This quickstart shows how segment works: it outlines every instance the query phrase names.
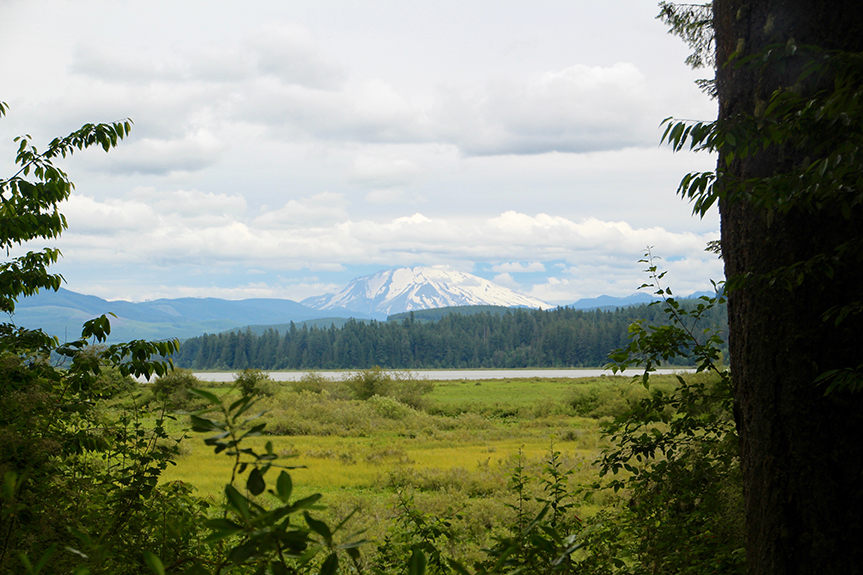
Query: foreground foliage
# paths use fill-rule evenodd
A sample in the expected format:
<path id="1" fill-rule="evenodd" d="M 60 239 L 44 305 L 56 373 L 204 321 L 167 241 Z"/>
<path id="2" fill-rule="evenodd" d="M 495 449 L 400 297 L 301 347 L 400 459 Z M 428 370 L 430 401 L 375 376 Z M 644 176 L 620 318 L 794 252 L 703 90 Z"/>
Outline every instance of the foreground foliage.
<path id="1" fill-rule="evenodd" d="M 90 562 L 111 572 L 118 565 L 141 564 L 139 550 L 160 527 L 151 519 L 159 506 L 154 496 L 159 475 L 168 463 L 172 450 L 165 428 L 166 412 L 154 411 L 152 424 L 144 425 L 141 412 L 134 410 L 109 418 L 99 411 L 97 402 L 129 386 L 128 376 L 165 375 L 169 366 L 149 358 L 176 352 L 178 343 L 136 341 L 108 346 L 90 346 L 105 340 L 111 329 L 106 316 L 85 322 L 80 339 L 63 343 L 41 331 L 20 328 L 9 322 L 0 323 L 0 470 L 3 485 L 0 495 L 0 570 L 38 572 L 51 560 L 54 570 L 67 570 Z M 95 145 L 109 151 L 130 131 L 130 121 L 107 124 L 87 125 L 63 138 L 56 138 L 40 153 L 26 136 L 20 137 L 16 159 L 19 169 L 11 178 L 0 180 L 0 249 L 9 251 L 32 240 L 56 238 L 67 226 L 56 205 L 69 197 L 73 185 L 64 172 L 53 164 L 54 160 Z M 40 251 L 28 251 L 0 265 L 0 310 L 11 314 L 19 297 L 34 294 L 40 289 L 58 289 L 63 278 L 46 270 L 61 255 L 57 249 L 45 248 Z M 140 522 L 146 524 L 142 531 L 131 527 Z M 6 112 L 5 104 L 0 103 L 0 116 Z"/>
<path id="2" fill-rule="evenodd" d="M 648 249 L 644 262 L 651 281 L 641 287 L 654 289 L 663 302 L 657 304 L 672 321 L 669 326 L 632 325 L 630 344 L 611 356 L 615 370 L 644 365 L 643 374 L 634 378 L 649 389 L 651 372 L 670 356 L 695 357 L 697 373 L 712 374 L 707 378 L 677 376 L 679 385 L 669 391 L 656 389 L 634 409 L 608 424 L 604 430 L 612 442 L 600 461 L 600 476 L 614 476 L 606 485 L 616 490 L 626 489 L 629 499 L 627 510 L 620 516 L 631 539 L 628 548 L 632 560 L 650 573 L 744 573 L 742 496 L 738 441 L 732 410 L 732 384 L 730 370 L 722 365 L 719 347 L 722 342 L 719 333 L 702 323 L 712 307 L 718 305 L 723 298 L 704 298 L 695 309 L 685 309 L 661 283 L 664 277 Z"/>

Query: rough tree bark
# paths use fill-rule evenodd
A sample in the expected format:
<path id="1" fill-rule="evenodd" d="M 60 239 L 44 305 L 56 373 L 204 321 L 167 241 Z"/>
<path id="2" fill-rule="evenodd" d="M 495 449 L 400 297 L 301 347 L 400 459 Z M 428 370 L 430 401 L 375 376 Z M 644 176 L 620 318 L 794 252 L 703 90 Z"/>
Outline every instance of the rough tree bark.
<path id="1" fill-rule="evenodd" d="M 800 287 L 790 290 L 753 283 L 729 295 L 730 350 L 744 481 L 747 524 L 747 560 L 751 574 L 863 574 L 863 393 L 836 392 L 827 396 L 813 381 L 827 370 L 863 363 L 863 322 L 859 315 L 836 327 L 821 318 L 824 311 L 835 304 L 863 299 L 863 266 L 839 267 L 831 280 L 819 273 L 810 274 Z M 745 57 L 792 38 L 798 43 L 848 51 L 863 51 L 863 2 L 857 0 L 713 0 L 720 123 L 739 114 L 753 114 L 777 87 L 793 85 L 800 68 L 793 65 L 781 71 L 724 65 L 735 51 Z M 771 218 L 748 202 L 720 199 L 723 255 L 728 279 L 746 272 L 769 273 L 779 267 L 809 259 L 863 233 L 863 211 L 859 207 L 849 220 L 828 205 L 818 212 L 795 210 Z M 733 177 L 765 177 L 803 160 L 807 151 L 772 151 L 733 162 L 729 171 Z M 718 165 L 726 165 L 722 153 Z"/>

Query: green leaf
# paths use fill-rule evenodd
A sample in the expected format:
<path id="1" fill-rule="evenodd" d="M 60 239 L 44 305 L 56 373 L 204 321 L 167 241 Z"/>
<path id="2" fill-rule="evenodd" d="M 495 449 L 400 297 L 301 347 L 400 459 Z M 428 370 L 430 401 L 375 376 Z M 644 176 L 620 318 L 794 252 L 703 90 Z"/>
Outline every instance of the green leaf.
<path id="1" fill-rule="evenodd" d="M 449 563 L 452 569 L 460 575 L 471 575 L 469 571 L 462 565 L 458 561 L 450 560 Z"/>
<path id="2" fill-rule="evenodd" d="M 337 549 L 346 551 L 353 557 L 353 552 L 357 551 L 359 547 L 369 544 L 371 540 L 365 539 L 358 539 L 360 540 L 351 541 L 344 543 L 340 544 Z"/>
<path id="3" fill-rule="evenodd" d="M 197 388 L 190 388 L 189 392 L 202 398 L 205 399 L 211 403 L 217 405 L 221 403 L 218 397 L 214 394 L 205 390 Z"/>
<path id="4" fill-rule="evenodd" d="M 292 493 L 292 480 L 288 472 L 282 471 L 277 478 L 276 487 L 276 493 L 279 499 L 286 503 L 288 502 Z"/>
<path id="5" fill-rule="evenodd" d="M 225 519 L 212 519 L 204 522 L 204 525 L 214 530 L 211 534 L 204 539 L 205 544 L 219 541 L 235 535 L 242 532 L 244 528 L 229 520 Z"/>
<path id="6" fill-rule="evenodd" d="M 255 555 L 258 551 L 257 546 L 258 542 L 253 539 L 245 542 L 232 548 L 228 554 L 229 561 L 235 564 L 240 564 L 246 561 Z"/>
<path id="7" fill-rule="evenodd" d="M 261 494 L 265 490 L 266 486 L 263 476 L 258 467 L 251 469 L 247 482 L 246 487 L 251 494 L 256 496 Z"/>
<path id="8" fill-rule="evenodd" d="M 338 557 L 336 553 L 331 553 L 323 563 L 319 572 L 320 575 L 334 575 L 338 570 Z"/>
<path id="9" fill-rule="evenodd" d="M 229 406 L 228 411 L 231 412 L 235 411 L 238 407 L 243 406 L 250 402 L 252 398 L 247 396 L 245 396 L 235 401 Z"/>
<path id="10" fill-rule="evenodd" d="M 226 518 L 213 518 L 205 521 L 204 525 L 209 528 L 215 530 L 220 530 L 224 531 L 226 530 L 241 531 L 244 527 Z"/>
<path id="11" fill-rule="evenodd" d="M 427 558 L 419 546 L 415 545 L 413 548 L 411 556 L 409 560 L 408 571 L 409 575 L 424 575 L 426 570 L 427 562 Z"/>
<path id="12" fill-rule="evenodd" d="M 152 572 L 158 575 L 165 575 L 165 569 L 161 560 L 155 555 L 149 551 L 145 551 L 143 553 L 145 562 Z"/>
<path id="13" fill-rule="evenodd" d="M 305 508 L 311 508 L 316 502 L 322 498 L 322 494 L 315 494 L 299 500 L 294 503 L 292 507 L 297 510 Z"/>
<path id="14" fill-rule="evenodd" d="M 226 485 L 225 490 L 228 506 L 245 520 L 249 521 L 251 517 L 247 499 L 241 494 L 231 485 Z"/>
<path id="15" fill-rule="evenodd" d="M 320 535 L 328 546 L 332 544 L 332 534 L 327 524 L 310 516 L 308 512 L 304 512 L 304 517 L 306 522 L 311 530 Z"/>

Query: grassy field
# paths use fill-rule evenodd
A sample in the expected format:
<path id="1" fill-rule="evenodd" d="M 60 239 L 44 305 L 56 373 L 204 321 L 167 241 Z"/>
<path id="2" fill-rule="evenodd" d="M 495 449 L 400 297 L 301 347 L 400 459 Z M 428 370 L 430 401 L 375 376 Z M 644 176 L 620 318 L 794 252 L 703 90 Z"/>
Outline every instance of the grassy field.
<path id="1" fill-rule="evenodd" d="M 472 403 L 483 405 L 499 403 L 515 406 L 522 406 L 548 400 L 562 402 L 574 385 L 584 385 L 597 380 L 614 380 L 619 378 L 550 379 L 537 377 L 528 379 L 460 380 L 436 382 L 434 390 L 430 395 L 430 400 L 439 405 L 467 404 Z"/>
<path id="2" fill-rule="evenodd" d="M 362 400 L 351 397 L 357 390 L 344 382 L 310 381 L 295 383 L 264 382 L 258 407 L 271 434 L 247 438 L 244 444 L 262 452 L 266 442 L 271 441 L 280 465 L 300 467 L 290 471 L 298 497 L 322 492 L 328 518 L 337 522 L 355 509 L 363 510 L 351 522 L 352 529 L 366 529 L 371 540 L 384 537 L 406 496 L 425 513 L 440 517 L 458 514 L 466 519 L 459 524 L 464 533 L 466 558 L 491 541 L 498 527 L 512 521 L 514 495 L 509 481 L 516 466 L 521 465 L 529 477 L 529 494 L 540 498 L 552 451 L 557 451 L 572 494 L 596 479 L 595 462 L 602 446 L 600 423 L 622 412 L 648 392 L 627 377 L 602 377 L 574 379 L 550 378 L 434 382 L 402 381 L 384 388 L 387 394 Z M 199 493 L 218 502 L 232 471 L 233 459 L 203 444 L 201 435 L 190 434 L 181 444 L 181 457 L 162 474 L 162 482 L 181 480 L 195 486 Z M 612 494 L 603 493 L 588 501 L 579 501 L 574 512 L 583 518 L 616 501 Z M 223 385 L 210 389 L 229 401 L 238 393 Z M 654 387 L 672 386 L 675 378 L 661 375 L 652 381 Z M 188 411 L 204 406 L 192 398 L 181 407 Z M 421 396 L 411 392 L 412 385 L 427 392 Z"/>
<path id="3" fill-rule="evenodd" d="M 295 393 L 290 383 L 277 384 L 272 396 L 262 399 L 261 407 L 269 412 L 263 418 L 277 434 L 248 439 L 251 445 L 263 450 L 264 442 L 272 440 L 275 452 L 286 459 L 283 464 L 306 467 L 292 472 L 299 488 L 322 491 L 382 489 L 393 474 L 463 471 L 471 473 L 490 467 L 506 472 L 521 449 L 526 460 L 542 460 L 554 442 L 556 448 L 573 457 L 585 469 L 596 456 L 599 443 L 599 420 L 627 404 L 627 396 L 640 397 L 639 389 L 626 378 L 603 377 L 578 379 L 545 379 L 541 378 L 471 381 L 463 380 L 436 382 L 423 410 L 410 409 L 394 402 L 366 402 L 334 398 L 332 394 Z M 183 480 L 196 486 L 201 492 L 214 495 L 220 493 L 233 465 L 230 458 L 216 454 L 192 434 L 184 443 L 178 465 L 163 473 L 163 481 Z M 281 434 L 278 430 L 293 427 L 297 432 Z M 224 393 L 225 387 L 213 391 Z"/>
<path id="4" fill-rule="evenodd" d="M 433 440 L 399 437 L 348 438 L 335 436 L 261 437 L 250 439 L 248 444 L 262 451 L 265 441 L 272 441 L 276 452 L 282 457 L 280 464 L 303 467 L 291 471 L 298 493 L 305 494 L 319 492 L 330 495 L 346 491 L 356 492 L 384 490 L 391 486 L 397 477 L 406 477 L 428 489 L 436 483 L 438 488 L 464 477 L 473 478 L 469 483 L 491 482 L 491 486 L 473 485 L 474 491 L 481 492 L 500 487 L 493 478 L 483 476 L 494 470 L 504 477 L 511 469 L 520 450 L 526 460 L 541 461 L 549 451 L 553 439 L 550 434 L 547 438 L 521 437 L 506 439 L 467 441 Z M 202 493 L 214 496 L 221 493 L 232 468 L 232 460 L 200 442 L 192 441 L 187 444 L 177 467 L 170 468 L 163 474 L 162 481 L 180 480 L 193 484 Z M 596 453 L 595 447 L 585 447 L 583 443 L 596 443 L 596 429 L 585 433 L 586 442 L 555 440 L 554 446 L 588 469 Z"/>

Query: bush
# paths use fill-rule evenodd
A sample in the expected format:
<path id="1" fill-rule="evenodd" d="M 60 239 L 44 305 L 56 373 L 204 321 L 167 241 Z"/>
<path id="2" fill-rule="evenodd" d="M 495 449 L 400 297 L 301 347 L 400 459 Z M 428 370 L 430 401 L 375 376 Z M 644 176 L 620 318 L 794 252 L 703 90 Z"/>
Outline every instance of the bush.
<path id="1" fill-rule="evenodd" d="M 305 391 L 318 394 L 319 394 L 332 385 L 332 381 L 323 376 L 317 372 L 312 371 L 304 374 L 300 380 L 291 382 L 292 387 L 297 393 Z"/>
<path id="2" fill-rule="evenodd" d="M 393 379 L 392 390 L 391 395 L 400 402 L 417 410 L 425 410 L 428 406 L 428 400 L 426 396 L 434 390 L 434 382 L 427 379 L 418 379 L 409 373 L 405 374 L 397 372 Z"/>
<path id="3" fill-rule="evenodd" d="M 234 383 L 238 388 L 242 395 L 246 396 L 261 395 L 274 395 L 274 383 L 268 374 L 258 369 L 245 369 L 244 371 L 235 375 Z"/>
<path id="4" fill-rule="evenodd" d="M 601 383 L 574 386 L 568 393 L 565 402 L 573 411 L 575 415 L 597 419 L 605 417 L 616 418 L 626 413 L 649 394 L 643 387 L 630 385 L 629 381 L 610 381 Z M 669 385 L 658 385 L 662 389 L 668 389 Z"/>
<path id="5" fill-rule="evenodd" d="M 586 417 L 590 416 L 599 405 L 599 392 L 595 387 L 577 386 L 570 390 L 565 401 L 572 409 L 575 414 L 581 416 Z"/>
<path id="6" fill-rule="evenodd" d="M 93 385 L 93 391 L 102 398 L 107 399 L 113 398 L 119 394 L 130 390 L 137 386 L 138 382 L 130 376 L 124 376 L 117 367 L 103 367 L 96 379 Z"/>
<path id="7" fill-rule="evenodd" d="M 170 406 L 177 407 L 183 406 L 189 402 L 190 398 L 189 389 L 201 386 L 201 381 L 195 377 L 191 370 L 187 369 L 176 369 L 156 379 L 152 389 L 155 396 L 162 401 L 167 401 Z"/>
<path id="8" fill-rule="evenodd" d="M 345 380 L 346 384 L 354 399 L 367 400 L 375 396 L 388 396 L 393 388 L 393 380 L 389 373 L 383 370 L 378 365 L 371 369 L 356 372 Z"/>
<path id="9" fill-rule="evenodd" d="M 426 379 L 418 379 L 409 373 L 405 374 L 398 372 L 388 372 L 375 365 L 373 369 L 356 372 L 343 381 L 354 399 L 367 400 L 375 396 L 390 397 L 405 405 L 415 409 L 425 409 L 428 403 L 425 396 L 434 390 L 434 383 Z"/>
<path id="10" fill-rule="evenodd" d="M 99 343 L 88 345 L 77 351 L 77 360 L 91 365 L 94 377 L 84 387 L 93 398 L 110 399 L 123 392 L 128 391 L 135 387 L 139 382 L 129 375 L 124 376 L 118 366 L 109 364 L 101 357 L 109 348 L 104 344 Z"/>
<path id="11" fill-rule="evenodd" d="M 378 415 L 387 419 L 396 420 L 401 420 L 408 416 L 412 410 L 407 406 L 395 399 L 388 397 L 384 397 L 376 395 L 368 400 Z"/>

